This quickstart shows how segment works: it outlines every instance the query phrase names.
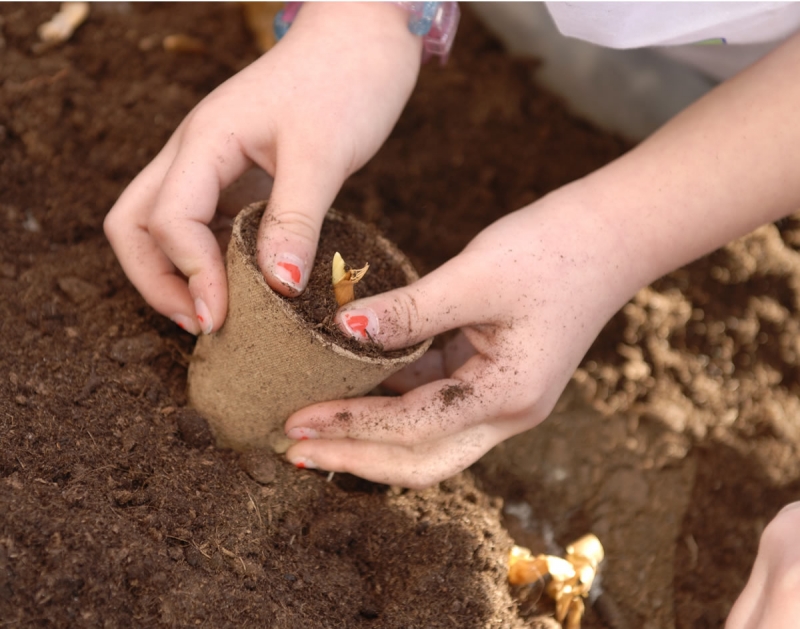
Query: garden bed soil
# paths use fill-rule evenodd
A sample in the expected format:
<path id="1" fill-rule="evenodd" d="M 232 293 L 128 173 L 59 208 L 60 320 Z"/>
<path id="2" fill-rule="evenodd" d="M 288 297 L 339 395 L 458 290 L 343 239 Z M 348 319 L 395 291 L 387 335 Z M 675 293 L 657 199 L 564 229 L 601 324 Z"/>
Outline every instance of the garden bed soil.
<path id="1" fill-rule="evenodd" d="M 237 4 L 97 4 L 70 42 L 38 51 L 36 30 L 57 8 L 51 4 L 3 4 L 0 13 L 0 332 L 0 626 L 82 627 L 125 626 L 458 628 L 543 626 L 544 600 L 513 598 L 505 582 L 505 556 L 513 542 L 552 553 L 591 530 L 605 545 L 600 598 L 587 612 L 583 627 L 720 627 L 752 566 L 760 531 L 781 506 L 800 497 L 799 347 L 800 221 L 792 218 L 730 245 L 642 290 L 606 327 L 546 423 L 499 446 L 470 470 L 427 491 L 404 491 L 347 477 L 294 469 L 278 457 L 215 450 L 202 420 L 185 407 L 186 368 L 194 339 L 151 310 L 126 279 L 102 233 L 102 218 L 129 181 L 153 158 L 185 115 L 206 93 L 258 56 Z M 376 159 L 349 180 L 334 205 L 378 226 L 426 273 L 450 258 L 489 222 L 614 159 L 629 145 L 578 119 L 535 82 L 536 61 L 510 58 L 467 10 L 448 66 L 426 65 L 407 110 Z M 203 41 L 204 53 L 166 52 L 159 42 L 181 32 Z"/>

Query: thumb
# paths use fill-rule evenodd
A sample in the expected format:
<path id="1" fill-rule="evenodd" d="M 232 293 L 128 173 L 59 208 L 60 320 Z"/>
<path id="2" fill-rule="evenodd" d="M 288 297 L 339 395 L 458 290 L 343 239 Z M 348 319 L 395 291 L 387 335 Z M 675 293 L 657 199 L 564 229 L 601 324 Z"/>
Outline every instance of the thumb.
<path id="1" fill-rule="evenodd" d="M 277 169 L 271 195 L 259 229 L 257 252 L 257 261 L 269 286 L 281 294 L 288 296 L 298 296 L 306 287 L 315 256 L 322 222 L 345 178 L 345 172 L 327 165 L 315 167 L 311 160 L 301 159 L 288 162 Z"/>
<path id="2" fill-rule="evenodd" d="M 349 303 L 336 314 L 335 321 L 344 333 L 360 341 L 373 341 L 381 345 L 386 351 L 410 346 L 448 330 L 492 321 L 497 306 L 496 301 L 475 289 L 482 283 L 477 271 L 478 256 L 463 253 L 411 285 Z"/>

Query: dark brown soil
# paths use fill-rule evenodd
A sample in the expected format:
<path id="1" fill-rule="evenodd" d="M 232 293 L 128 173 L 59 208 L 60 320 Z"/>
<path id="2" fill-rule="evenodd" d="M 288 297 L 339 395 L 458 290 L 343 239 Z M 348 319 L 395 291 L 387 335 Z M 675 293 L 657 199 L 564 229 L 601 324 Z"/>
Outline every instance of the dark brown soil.
<path id="1" fill-rule="evenodd" d="M 583 627 L 719 627 L 749 574 L 761 529 L 783 504 L 800 497 L 799 365 L 800 219 L 766 227 L 642 291 L 608 324 L 547 422 L 491 451 L 474 469 L 425 492 L 401 491 L 349 478 L 296 470 L 279 459 L 214 450 L 200 420 L 185 408 L 186 363 L 194 340 L 148 307 L 123 275 L 102 233 L 102 219 L 126 184 L 151 160 L 191 107 L 214 87 L 257 56 L 238 4 L 97 4 L 74 37 L 63 46 L 36 54 L 36 28 L 57 9 L 53 4 L 0 4 L 0 333 L 0 627 L 190 626 L 446 628 L 531 627 L 545 606 L 515 603 L 505 582 L 505 556 L 513 541 L 551 553 L 590 530 L 606 545 L 599 600 L 588 610 Z M 404 250 L 423 274 L 451 257 L 488 223 L 615 158 L 628 146 L 576 118 L 534 81 L 534 62 L 511 59 L 467 12 L 449 65 L 426 65 L 411 103 L 379 155 L 348 182 L 334 205 L 376 225 Z M 205 54 L 169 54 L 158 45 L 164 35 L 189 33 L 206 43 Z"/>

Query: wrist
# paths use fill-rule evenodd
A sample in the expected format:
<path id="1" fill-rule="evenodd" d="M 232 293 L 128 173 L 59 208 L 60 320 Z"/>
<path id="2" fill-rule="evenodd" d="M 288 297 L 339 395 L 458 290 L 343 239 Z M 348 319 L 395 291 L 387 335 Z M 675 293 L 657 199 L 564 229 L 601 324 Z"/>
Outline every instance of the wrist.
<path id="1" fill-rule="evenodd" d="M 457 2 L 386 2 L 382 3 L 334 3 L 337 12 L 355 8 L 359 14 L 378 16 L 394 29 L 401 19 L 405 29 L 413 36 L 419 38 L 422 44 L 422 62 L 427 61 L 430 57 L 439 56 L 443 64 L 447 60 L 455 37 L 460 18 L 460 11 Z M 291 26 L 301 13 L 304 2 L 287 2 L 274 21 L 274 31 L 276 39 L 280 40 L 289 30 Z M 326 3 L 306 3 L 305 13 L 319 11 Z M 348 30 L 356 34 L 356 41 L 363 30 L 356 24 L 348 24 Z"/>
<path id="2" fill-rule="evenodd" d="M 302 31 L 306 40 L 322 39 L 341 42 L 347 49 L 357 51 L 358 55 L 369 58 L 386 50 L 393 55 L 409 54 L 417 65 L 422 48 L 420 38 L 412 34 L 407 27 L 407 16 L 390 2 L 295 2 L 286 5 L 296 5 L 296 15 L 286 33 L 286 39 L 297 37 Z M 340 61 L 341 50 L 331 49 L 332 62 Z"/>
<path id="3" fill-rule="evenodd" d="M 617 209 L 620 203 L 613 198 L 606 200 L 594 186 L 591 178 L 582 178 L 557 189 L 532 205 L 549 226 L 546 231 L 550 236 L 550 246 L 568 266 L 560 271 L 577 290 L 590 294 L 596 308 L 608 319 L 643 287 L 652 281 L 650 261 L 643 258 L 637 234 Z"/>

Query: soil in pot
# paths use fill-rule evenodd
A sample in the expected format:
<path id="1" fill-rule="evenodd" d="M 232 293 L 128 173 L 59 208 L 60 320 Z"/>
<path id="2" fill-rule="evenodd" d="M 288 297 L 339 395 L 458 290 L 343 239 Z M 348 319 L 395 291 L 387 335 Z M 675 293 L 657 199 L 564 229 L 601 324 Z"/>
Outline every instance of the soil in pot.
<path id="1" fill-rule="evenodd" d="M 346 212 L 336 211 L 337 219 L 327 216 L 323 223 L 315 259 L 307 287 L 299 297 L 283 298 L 308 325 L 339 346 L 359 355 L 393 357 L 403 356 L 413 352 L 419 346 L 386 352 L 378 343 L 360 342 L 345 335 L 334 322 L 334 316 L 339 308 L 335 298 L 331 280 L 331 266 L 335 252 L 340 253 L 350 268 L 360 268 L 368 262 L 370 271 L 354 286 L 356 299 L 367 297 L 405 286 L 407 282 L 403 267 L 380 245 L 380 240 L 385 238 L 375 226 L 358 220 Z M 255 264 L 257 229 L 260 219 L 244 226 L 242 234 L 248 250 L 253 252 L 253 263 Z"/>

